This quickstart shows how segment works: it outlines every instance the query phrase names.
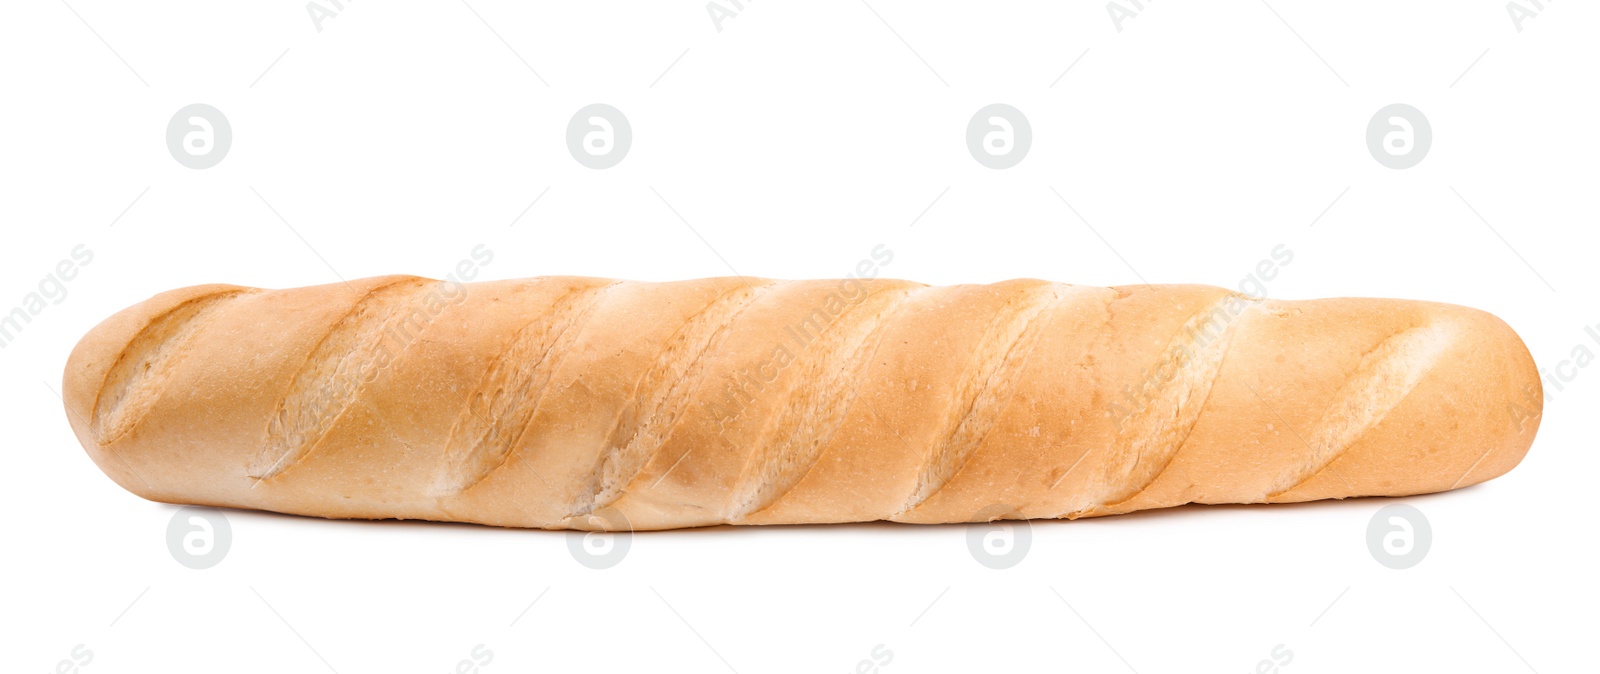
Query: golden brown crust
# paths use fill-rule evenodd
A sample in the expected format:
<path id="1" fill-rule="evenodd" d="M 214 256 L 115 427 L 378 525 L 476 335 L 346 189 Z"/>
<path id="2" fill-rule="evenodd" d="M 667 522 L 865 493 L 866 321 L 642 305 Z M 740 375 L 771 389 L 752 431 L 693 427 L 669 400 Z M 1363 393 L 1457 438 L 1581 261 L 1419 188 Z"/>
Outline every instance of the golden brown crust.
<path id="1" fill-rule="evenodd" d="M 462 284 L 396 275 L 278 292 L 214 284 L 165 292 L 106 319 L 80 341 L 65 367 L 63 394 L 72 428 L 97 465 L 125 489 L 154 500 L 348 518 L 416 518 L 527 527 L 659 529 L 702 525 L 1084 517 L 1195 503 L 1258 503 L 1433 492 L 1474 484 L 1503 474 L 1521 461 L 1537 430 L 1542 397 L 1532 359 L 1512 329 L 1490 314 L 1446 304 L 1377 299 L 1258 300 L 1208 286 L 1083 287 L 1032 280 L 938 288 L 888 279 L 781 282 L 731 278 L 661 283 L 558 277 Z"/>

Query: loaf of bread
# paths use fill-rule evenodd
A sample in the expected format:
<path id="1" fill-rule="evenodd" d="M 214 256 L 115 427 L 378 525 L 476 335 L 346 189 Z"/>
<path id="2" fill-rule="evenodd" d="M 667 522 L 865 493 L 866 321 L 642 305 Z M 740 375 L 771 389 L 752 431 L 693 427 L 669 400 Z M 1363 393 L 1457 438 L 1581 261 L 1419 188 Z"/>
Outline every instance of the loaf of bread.
<path id="1" fill-rule="evenodd" d="M 1277 503 L 1373 495 L 1414 495 L 1472 485 L 1506 473 L 1523 458 L 1538 428 L 1542 397 L 1536 366 L 1517 335 L 1494 315 L 1453 305 L 1382 299 L 1266 300 L 1203 285 L 1085 287 L 1034 280 L 940 287 L 887 279 L 792 281 L 728 278 L 652 283 L 569 276 L 459 284 L 395 275 L 284 291 L 211 284 L 165 292 L 110 317 L 80 341 L 67 363 L 62 390 L 70 424 L 95 463 L 122 487 L 151 500 L 339 518 L 405 518 L 558 529 L 662 529 L 711 525 L 891 521 L 929 523 L 1096 516 L 1193 503 Z"/>

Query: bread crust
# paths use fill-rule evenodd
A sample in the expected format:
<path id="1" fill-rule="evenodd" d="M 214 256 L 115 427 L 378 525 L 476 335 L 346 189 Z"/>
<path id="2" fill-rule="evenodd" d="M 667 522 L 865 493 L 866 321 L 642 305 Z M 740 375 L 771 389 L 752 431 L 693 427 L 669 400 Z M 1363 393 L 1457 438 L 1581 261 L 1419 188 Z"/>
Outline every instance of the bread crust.
<path id="1" fill-rule="evenodd" d="M 1542 411 L 1540 380 L 1531 356 L 1512 328 L 1486 312 L 1446 304 L 1384 299 L 1261 300 L 1204 285 L 1087 287 L 1032 280 L 938 287 L 891 279 L 789 281 L 725 278 L 659 283 L 557 276 L 465 284 L 391 275 L 282 291 L 209 284 L 162 293 L 109 317 L 78 342 L 63 372 L 63 396 L 71 427 L 94 462 L 123 488 L 151 500 L 339 518 L 421 519 L 560 529 L 663 529 L 711 525 L 894 521 L 920 523 L 1097 516 L 1194 503 L 1274 503 L 1375 495 L 1400 496 L 1454 489 L 1498 477 L 1517 465 L 1532 443 Z"/>

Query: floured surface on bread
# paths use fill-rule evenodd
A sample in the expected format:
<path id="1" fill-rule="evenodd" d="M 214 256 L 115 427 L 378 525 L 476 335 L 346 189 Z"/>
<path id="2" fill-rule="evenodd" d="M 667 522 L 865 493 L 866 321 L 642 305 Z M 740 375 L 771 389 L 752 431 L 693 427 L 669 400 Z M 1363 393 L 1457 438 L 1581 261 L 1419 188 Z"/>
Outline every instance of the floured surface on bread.
<path id="1" fill-rule="evenodd" d="M 344 518 L 432 519 L 521 527 L 592 529 L 873 521 L 932 523 L 1097 516 L 1192 503 L 1268 503 L 1443 491 L 1489 480 L 1514 467 L 1533 443 L 1543 396 L 1533 361 L 1515 332 L 1491 314 L 1452 305 L 1380 299 L 1260 300 L 1208 286 L 1084 287 L 1033 280 L 941 287 L 884 279 L 796 281 L 726 278 L 660 283 L 557 276 L 464 284 L 397 275 L 280 291 L 217 285 L 170 290 L 114 315 L 83 337 L 68 362 L 62 385 L 69 421 L 90 456 L 116 483 L 150 500 Z"/>

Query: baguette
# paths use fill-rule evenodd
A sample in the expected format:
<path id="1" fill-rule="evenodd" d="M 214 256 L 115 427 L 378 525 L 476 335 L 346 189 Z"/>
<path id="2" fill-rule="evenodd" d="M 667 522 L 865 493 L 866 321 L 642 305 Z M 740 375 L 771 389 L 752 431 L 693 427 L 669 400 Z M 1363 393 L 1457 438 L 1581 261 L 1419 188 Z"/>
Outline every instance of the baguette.
<path id="1" fill-rule="evenodd" d="M 889 521 L 927 523 L 1099 516 L 1186 504 L 1267 503 L 1437 492 L 1482 482 L 1508 472 L 1527 453 L 1540 421 L 1542 393 L 1534 362 L 1513 329 L 1489 313 L 1446 304 L 1382 299 L 1267 300 L 1200 285 L 1086 287 L 1031 280 L 939 287 L 888 279 L 792 281 L 728 278 L 656 283 L 562 276 L 465 284 L 391 275 L 285 291 L 209 284 L 165 292 L 111 316 L 81 339 L 65 366 L 63 397 L 71 427 L 94 462 L 121 487 L 150 500 L 338 518 L 441 520 L 551 529 L 664 529 L 713 525 Z"/>

